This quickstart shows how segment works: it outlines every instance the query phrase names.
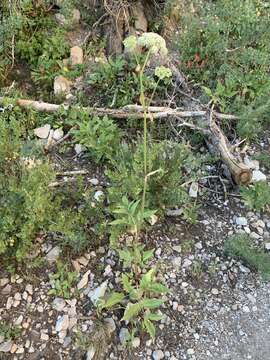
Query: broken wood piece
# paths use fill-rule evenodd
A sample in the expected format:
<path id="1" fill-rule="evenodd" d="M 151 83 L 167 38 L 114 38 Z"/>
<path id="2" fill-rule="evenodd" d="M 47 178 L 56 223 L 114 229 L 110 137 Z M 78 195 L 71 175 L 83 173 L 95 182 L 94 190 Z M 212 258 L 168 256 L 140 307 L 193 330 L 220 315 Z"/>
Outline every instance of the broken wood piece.
<path id="1" fill-rule="evenodd" d="M 218 113 L 211 109 L 210 116 L 208 110 L 202 110 L 190 111 L 182 110 L 178 108 L 174 109 L 167 107 L 153 107 L 149 106 L 147 109 L 147 118 L 152 120 L 173 117 L 181 121 L 181 126 L 187 126 L 192 129 L 201 133 L 206 136 L 216 150 L 220 155 L 223 161 L 227 166 L 236 184 L 241 185 L 245 185 L 249 184 L 252 178 L 252 172 L 242 161 L 232 154 L 231 148 L 228 140 L 216 123 L 213 116 L 220 119 L 228 118 L 233 119 L 238 119 L 238 117 Z M 98 116 L 106 115 L 116 119 L 127 119 L 131 118 L 138 119 L 142 119 L 145 117 L 142 106 L 138 105 L 128 105 L 121 109 L 95 108 L 78 108 L 80 109 L 87 110 L 91 113 Z M 16 104 L 21 107 L 26 108 L 30 107 L 38 111 L 51 112 L 57 112 L 64 105 L 59 105 L 29 100 L 17 99 Z M 188 118 L 191 117 L 207 117 L 209 121 L 206 128 L 198 127 L 193 124 L 183 122 L 182 118 Z M 6 98 L 0 97 L 0 104 L 2 103 L 6 104 L 9 100 Z M 15 103 L 11 99 L 9 103 Z M 68 110 L 68 106 L 63 107 Z"/>

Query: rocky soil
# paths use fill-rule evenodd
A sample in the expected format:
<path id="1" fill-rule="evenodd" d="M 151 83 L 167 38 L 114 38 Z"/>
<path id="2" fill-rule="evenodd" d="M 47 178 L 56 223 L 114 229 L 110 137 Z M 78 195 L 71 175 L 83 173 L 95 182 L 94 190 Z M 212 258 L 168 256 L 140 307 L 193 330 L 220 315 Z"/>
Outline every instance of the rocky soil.
<path id="1" fill-rule="evenodd" d="M 231 193 L 224 202 L 223 194 L 210 193 L 199 211 L 199 222 L 193 226 L 188 225 L 177 216 L 168 216 L 164 223 L 154 225 L 148 236 L 147 242 L 156 248 L 154 264 L 156 263 L 171 292 L 162 310 L 165 316 L 158 328 L 157 341 L 153 342 L 146 337 L 134 338 L 132 349 L 123 347 L 125 339 L 125 324 L 120 322 L 116 314 L 108 314 L 103 325 L 110 341 L 103 343 L 109 359 L 188 359 L 192 360 L 225 359 L 237 360 L 250 359 L 269 360 L 270 320 L 269 310 L 270 300 L 270 287 L 245 265 L 224 255 L 224 242 L 228 236 L 240 232 L 245 232 L 251 235 L 255 242 L 264 243 L 267 248 L 270 241 L 270 220 L 268 215 L 255 213 L 247 210 L 237 196 Z M 80 340 L 93 339 L 99 320 L 96 316 L 94 304 L 107 288 L 114 288 L 119 281 L 118 260 L 113 252 L 104 246 L 83 255 L 76 259 L 71 259 L 74 269 L 78 274 L 76 284 L 71 291 L 71 298 L 67 300 L 47 294 L 52 285 L 49 275 L 55 268 L 55 261 L 62 256 L 59 247 L 40 238 L 40 250 L 46 260 L 43 268 L 36 273 L 29 273 L 23 270 L 11 275 L 2 270 L 0 282 L 0 319 L 19 329 L 19 336 L 13 340 L 7 340 L 0 336 L 0 359 L 82 359 L 85 354 L 87 359 L 92 359 L 97 350 L 88 344 L 88 350 L 79 346 Z"/>

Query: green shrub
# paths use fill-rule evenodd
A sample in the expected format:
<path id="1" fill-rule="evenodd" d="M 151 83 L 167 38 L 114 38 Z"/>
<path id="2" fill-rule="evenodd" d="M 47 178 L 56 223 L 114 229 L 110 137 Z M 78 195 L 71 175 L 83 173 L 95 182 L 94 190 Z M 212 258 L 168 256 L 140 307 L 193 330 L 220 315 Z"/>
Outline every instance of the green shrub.
<path id="1" fill-rule="evenodd" d="M 35 156 L 28 157 L 24 157 L 23 137 L 26 136 L 26 132 L 23 119 L 17 119 L 18 114 L 12 112 L 10 113 L 5 113 L 0 122 L 0 226 L 0 253 L 9 256 L 14 256 L 19 260 L 23 260 L 36 236 L 40 232 L 47 226 L 54 212 L 55 205 L 52 195 L 48 190 L 48 183 L 54 179 L 54 172 L 49 164 L 36 159 Z"/>
<path id="2" fill-rule="evenodd" d="M 97 64 L 94 69 L 92 74 L 88 78 L 87 82 L 93 87 L 101 103 L 107 106 L 114 107 L 121 107 L 138 101 L 140 96 L 140 83 L 138 74 L 136 70 L 136 63 L 133 61 L 126 61 L 123 56 L 119 56 L 114 59 L 110 58 L 108 62 Z M 153 73 L 148 74 L 144 74 L 143 77 L 145 96 L 150 95 L 155 87 L 156 84 Z"/>
<path id="3" fill-rule="evenodd" d="M 76 141 L 82 145 L 87 149 L 94 160 L 98 163 L 103 159 L 110 160 L 114 155 L 118 146 L 119 146 L 121 138 L 121 132 L 120 130 L 114 121 L 105 116 L 102 118 L 95 116 L 93 117 L 87 112 L 81 113 L 83 118 L 78 119 L 74 123 L 78 125 L 78 128 L 73 130 L 72 133 Z"/>
<path id="4" fill-rule="evenodd" d="M 147 183 L 147 196 L 146 207 L 152 209 L 163 209 L 166 207 L 180 206 L 189 202 L 189 197 L 185 190 L 181 185 L 186 180 L 188 175 L 194 170 L 196 163 L 187 145 L 183 144 L 174 143 L 167 141 L 161 141 L 163 142 L 150 144 L 148 148 L 148 173 L 158 170 L 153 176 L 149 176 Z M 120 147 L 118 152 L 111 161 L 112 167 L 106 173 L 110 181 L 109 198 L 112 205 L 117 204 L 122 197 L 126 196 L 131 200 L 136 200 L 140 199 L 142 195 L 144 182 L 143 153 L 143 145 L 139 142 L 137 146 L 124 144 Z"/>
<path id="5" fill-rule="evenodd" d="M 244 201 L 247 205 L 249 207 L 252 209 L 259 210 L 264 210 L 268 207 L 270 206 L 270 187 L 266 181 L 259 181 L 247 188 L 248 187 L 242 187 L 240 190 L 241 195 Z"/>
<path id="6" fill-rule="evenodd" d="M 240 235 L 236 235 L 228 239 L 225 245 L 225 253 L 230 256 L 241 260 L 248 266 L 252 268 L 260 273 L 264 280 L 269 280 L 270 276 L 270 256 L 262 250 L 255 248 L 250 237 L 244 233 Z"/>
<path id="7" fill-rule="evenodd" d="M 183 25 L 179 41 L 179 47 L 183 68 L 189 76 L 208 88 L 207 93 L 223 111 L 236 111 L 244 116 L 238 125 L 238 129 L 243 136 L 253 137 L 260 129 L 259 125 L 263 125 L 264 119 L 258 115 L 258 122 L 254 118 L 254 110 L 260 107 L 264 112 L 266 98 L 270 90 L 269 69 L 270 62 L 269 41 L 270 36 L 269 23 L 269 4 L 256 0 L 243 1 L 239 0 L 223 0 L 216 2 L 195 2 L 196 13 L 186 15 L 182 20 Z"/>

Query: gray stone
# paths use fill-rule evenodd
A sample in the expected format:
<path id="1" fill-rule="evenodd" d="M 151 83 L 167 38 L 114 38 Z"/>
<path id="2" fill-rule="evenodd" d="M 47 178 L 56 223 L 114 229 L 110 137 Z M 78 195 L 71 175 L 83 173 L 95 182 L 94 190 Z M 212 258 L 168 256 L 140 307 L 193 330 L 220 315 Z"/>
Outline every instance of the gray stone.
<path id="1" fill-rule="evenodd" d="M 101 202 L 104 198 L 104 192 L 100 190 L 99 190 L 97 191 L 96 191 L 94 195 L 94 199 L 99 202 Z"/>
<path id="2" fill-rule="evenodd" d="M 166 211 L 166 215 L 169 216 L 174 217 L 181 216 L 183 214 L 183 210 L 181 209 L 170 209 Z"/>
<path id="3" fill-rule="evenodd" d="M 119 336 L 120 343 L 123 345 L 124 344 L 129 340 L 130 336 L 128 329 L 123 327 L 123 328 L 120 329 Z"/>
<path id="4" fill-rule="evenodd" d="M 192 182 L 192 183 L 189 190 L 189 196 L 192 198 L 197 198 L 198 194 L 198 191 L 199 187 L 197 182 Z"/>
<path id="5" fill-rule="evenodd" d="M 140 338 L 139 337 L 135 337 L 132 342 L 132 347 L 134 348 L 138 348 L 140 345 Z"/>
<path id="6" fill-rule="evenodd" d="M 111 334 L 116 330 L 116 325 L 114 320 L 112 319 L 114 318 L 105 318 L 104 321 L 106 325 L 107 329 L 110 335 Z"/>
<path id="7" fill-rule="evenodd" d="M 238 226 L 247 226 L 248 224 L 248 222 L 246 218 L 244 217 L 237 217 L 235 220 L 235 221 Z"/>
<path id="8" fill-rule="evenodd" d="M 97 186 L 99 184 L 99 180 L 95 178 L 90 179 L 89 181 L 93 186 Z"/>
<path id="9" fill-rule="evenodd" d="M 51 127 L 50 124 L 45 124 L 44 126 L 40 127 L 34 129 L 34 133 L 38 138 L 43 139 L 47 139 L 49 135 Z"/>
<path id="10" fill-rule="evenodd" d="M 0 352 L 4 352 L 5 353 L 10 352 L 10 351 L 12 347 L 13 343 L 10 339 L 9 341 L 4 342 L 1 344 L 0 345 Z"/>
<path id="11" fill-rule="evenodd" d="M 259 170 L 255 170 L 253 171 L 252 180 L 253 182 L 264 181 L 266 181 L 266 175 L 264 174 Z"/>
<path id="12" fill-rule="evenodd" d="M 54 299 L 52 304 L 52 308 L 57 311 L 59 312 L 63 311 L 66 306 L 66 301 L 62 298 L 57 297 L 57 298 Z"/>
<path id="13" fill-rule="evenodd" d="M 61 139 L 62 137 L 63 139 L 64 134 L 63 130 L 61 128 L 57 128 L 59 129 L 54 130 L 53 135 L 52 134 L 53 139 L 57 141 Z"/>
<path id="14" fill-rule="evenodd" d="M 62 316 L 57 320 L 55 328 L 56 332 L 62 332 L 67 330 L 69 326 L 69 317 L 68 315 L 64 315 Z"/>
<path id="15" fill-rule="evenodd" d="M 89 279 L 88 279 L 90 274 L 90 270 L 88 270 L 82 277 L 80 281 L 79 281 L 77 285 L 77 289 L 79 290 L 87 286 Z"/>
<path id="16" fill-rule="evenodd" d="M 265 243 L 265 245 L 264 245 L 266 250 L 269 251 L 270 251 L 270 243 Z"/>
<path id="17" fill-rule="evenodd" d="M 91 345 L 88 350 L 86 354 L 86 360 L 90 360 L 94 359 L 95 353 L 96 351 L 93 345 Z"/>
<path id="18" fill-rule="evenodd" d="M 108 283 L 106 279 L 99 287 L 98 287 L 93 290 L 91 290 L 88 294 L 88 296 L 95 305 L 101 297 L 102 298 L 104 296 L 107 289 Z"/>
<path id="19" fill-rule="evenodd" d="M 70 56 L 71 64 L 72 66 L 79 65 L 83 64 L 83 52 L 82 48 L 78 46 L 75 46 L 70 49 Z"/>
<path id="20" fill-rule="evenodd" d="M 71 84 L 72 84 L 70 80 L 66 79 L 64 76 L 60 75 L 54 79 L 54 94 L 57 95 L 61 95 L 70 93 Z"/>
<path id="21" fill-rule="evenodd" d="M 12 286 L 9 284 L 8 284 L 1 290 L 1 294 L 6 295 L 10 294 L 11 290 L 12 290 Z"/>
<path id="22" fill-rule="evenodd" d="M 60 253 L 60 248 L 57 246 L 54 247 L 48 252 L 46 256 L 46 260 L 50 263 L 52 263 L 56 261 L 57 261 L 58 258 Z"/>
<path id="23" fill-rule="evenodd" d="M 153 360 L 160 360 L 164 358 L 165 356 L 162 350 L 155 350 L 154 352 L 153 350 L 152 356 Z"/>
<path id="24" fill-rule="evenodd" d="M 9 279 L 7 278 L 3 278 L 1 279 L 0 280 L 0 287 L 3 287 L 9 283 Z"/>

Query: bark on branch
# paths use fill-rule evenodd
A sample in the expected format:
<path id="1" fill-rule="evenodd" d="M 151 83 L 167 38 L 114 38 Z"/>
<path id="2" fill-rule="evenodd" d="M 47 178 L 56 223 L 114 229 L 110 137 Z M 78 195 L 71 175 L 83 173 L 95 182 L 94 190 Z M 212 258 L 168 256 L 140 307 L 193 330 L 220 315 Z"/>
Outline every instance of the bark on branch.
<path id="1" fill-rule="evenodd" d="M 236 184 L 241 185 L 245 185 L 249 184 L 252 178 L 252 171 L 239 159 L 232 152 L 232 148 L 230 145 L 228 140 L 216 123 L 214 118 L 235 120 L 239 117 L 232 115 L 223 114 L 213 111 L 213 108 L 210 113 L 206 110 L 190 111 L 178 108 L 174 109 L 167 107 L 148 106 L 147 118 L 152 120 L 173 117 L 179 120 L 183 126 L 187 126 L 193 130 L 201 132 L 214 147 L 219 154 L 222 160 L 227 166 Z M 97 108 L 82 108 L 85 110 L 89 110 L 92 114 L 100 116 L 106 115 L 116 119 L 143 119 L 144 115 L 142 106 L 136 105 L 129 105 L 119 109 Z M 35 110 L 43 112 L 56 112 L 63 108 L 67 110 L 70 106 L 53 104 L 31 100 L 19 99 L 14 103 L 23 108 L 32 108 Z M 206 117 L 208 121 L 205 128 L 199 127 L 191 123 L 183 122 L 182 118 L 191 118 L 194 117 Z M 15 100 L 0 97 L 0 104 L 4 105 L 9 103 L 13 104 Z"/>

